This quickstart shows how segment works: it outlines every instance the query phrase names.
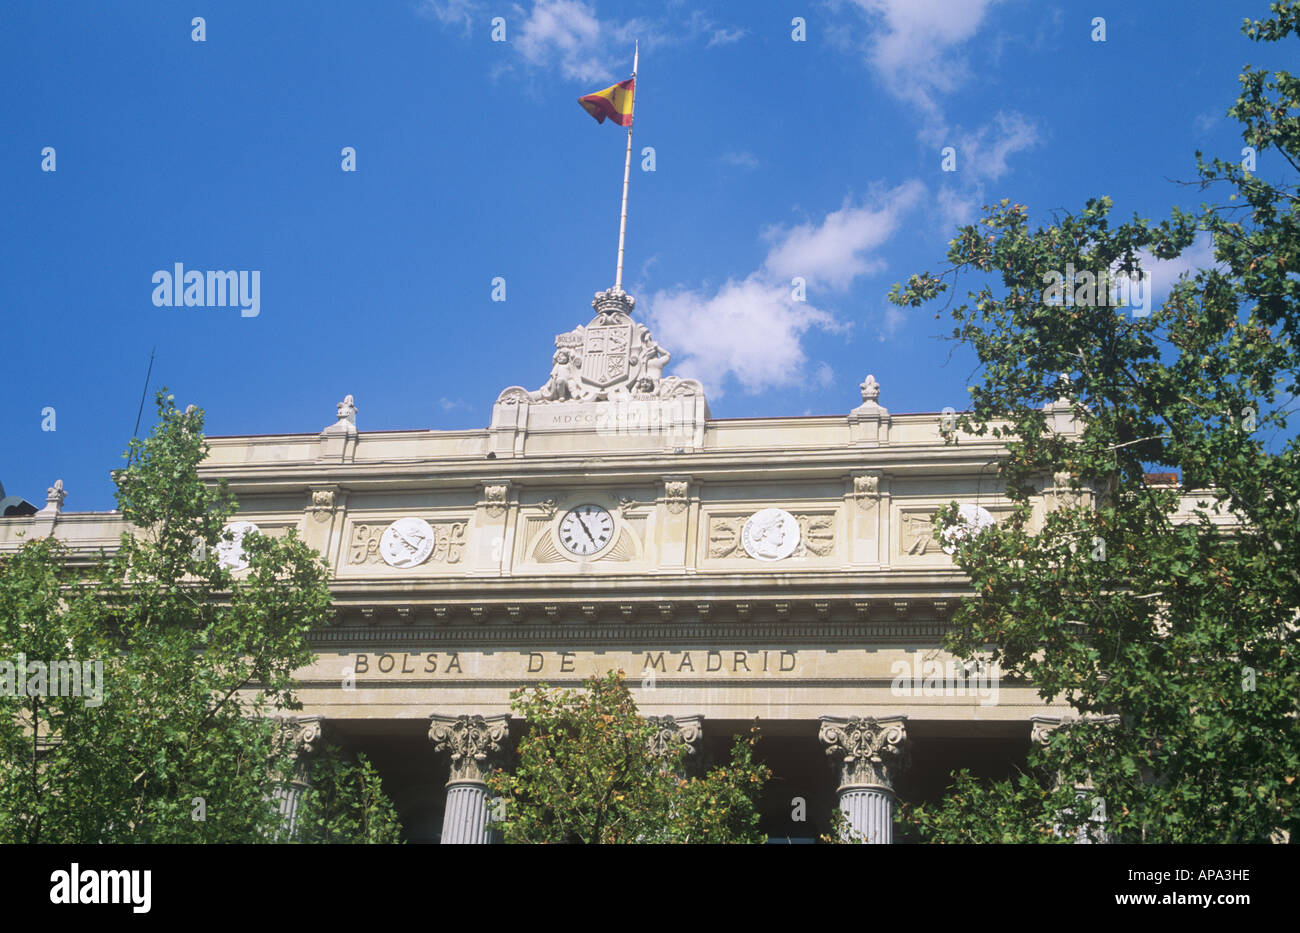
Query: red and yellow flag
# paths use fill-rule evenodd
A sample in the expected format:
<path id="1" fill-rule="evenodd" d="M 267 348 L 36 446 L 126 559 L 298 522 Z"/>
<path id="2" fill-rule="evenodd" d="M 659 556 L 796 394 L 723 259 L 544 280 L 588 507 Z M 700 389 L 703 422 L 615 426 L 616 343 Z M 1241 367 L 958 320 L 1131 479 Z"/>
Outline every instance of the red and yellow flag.
<path id="1" fill-rule="evenodd" d="M 625 127 L 631 126 L 633 117 L 633 105 L 636 79 L 633 77 L 601 91 L 578 98 L 580 105 L 601 124 L 609 117 L 616 125 Z"/>

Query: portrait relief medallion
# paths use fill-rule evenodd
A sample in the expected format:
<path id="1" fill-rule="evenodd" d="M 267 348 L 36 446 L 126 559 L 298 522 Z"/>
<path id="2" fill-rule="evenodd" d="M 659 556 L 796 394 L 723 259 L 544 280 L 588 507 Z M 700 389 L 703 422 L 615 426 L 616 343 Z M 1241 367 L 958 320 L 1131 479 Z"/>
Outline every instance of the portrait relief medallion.
<path id="1" fill-rule="evenodd" d="M 227 524 L 223 529 L 222 540 L 218 541 L 216 548 L 219 565 L 233 571 L 248 569 L 249 563 L 242 544 L 244 536 L 250 532 L 260 532 L 258 526 L 248 521 L 236 521 Z M 231 533 L 232 540 L 224 540 L 227 532 Z"/>
<path id="2" fill-rule="evenodd" d="M 405 517 L 395 521 L 387 527 L 381 536 L 379 550 L 382 559 L 389 565 L 396 568 L 410 568 L 422 564 L 432 553 L 435 543 L 435 536 L 432 527 L 422 519 L 414 517 Z"/>
<path id="3" fill-rule="evenodd" d="M 759 560 L 775 561 L 788 557 L 796 550 L 800 541 L 800 530 L 796 518 L 784 509 L 770 508 L 755 512 L 744 524 L 741 537 L 744 549 L 749 556 Z"/>
<path id="4" fill-rule="evenodd" d="M 956 551 L 958 541 L 975 536 L 996 523 L 994 516 L 985 508 L 970 504 L 960 504 L 959 509 L 959 521 L 941 534 L 944 543 L 943 551 L 951 556 Z"/>

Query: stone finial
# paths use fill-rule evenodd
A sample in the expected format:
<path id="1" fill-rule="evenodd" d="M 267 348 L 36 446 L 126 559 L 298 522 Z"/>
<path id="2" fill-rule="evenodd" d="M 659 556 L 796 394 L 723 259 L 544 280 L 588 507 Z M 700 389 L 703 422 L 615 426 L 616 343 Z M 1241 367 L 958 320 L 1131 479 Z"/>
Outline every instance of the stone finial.
<path id="1" fill-rule="evenodd" d="M 1054 402 L 1050 400 L 1044 403 L 1043 410 L 1048 411 L 1059 408 L 1069 408 L 1071 404 L 1069 398 L 1067 397 L 1071 387 L 1072 381 L 1068 373 L 1059 373 L 1056 385 L 1058 394 Z"/>
<path id="2" fill-rule="evenodd" d="M 47 489 L 47 499 L 45 507 L 38 512 L 39 515 L 58 515 L 61 511 L 66 495 L 62 479 L 56 479 L 55 483 Z"/>
<path id="3" fill-rule="evenodd" d="M 892 791 L 895 779 L 908 763 L 907 740 L 904 715 L 881 719 L 856 717 L 846 718 L 822 716 L 818 739 L 826 746 L 826 754 L 838 762 L 840 773 L 840 788 L 872 786 L 885 788 Z"/>
<path id="4" fill-rule="evenodd" d="M 448 784 L 464 782 L 482 783 L 487 773 L 502 754 L 504 741 L 508 735 L 509 715 L 486 717 L 479 715 L 446 716 L 435 714 L 431 718 L 429 737 L 436 751 L 449 751 L 451 755 L 451 771 Z"/>
<path id="5" fill-rule="evenodd" d="M 342 402 L 337 403 L 336 407 L 337 413 L 337 422 L 324 429 L 323 433 L 334 433 L 357 434 L 355 419 L 358 409 L 354 402 L 354 397 L 348 393 Z"/>
<path id="6" fill-rule="evenodd" d="M 865 379 L 860 385 L 862 400 L 865 403 L 877 403 L 880 393 L 880 386 L 873 374 L 868 374 Z"/>

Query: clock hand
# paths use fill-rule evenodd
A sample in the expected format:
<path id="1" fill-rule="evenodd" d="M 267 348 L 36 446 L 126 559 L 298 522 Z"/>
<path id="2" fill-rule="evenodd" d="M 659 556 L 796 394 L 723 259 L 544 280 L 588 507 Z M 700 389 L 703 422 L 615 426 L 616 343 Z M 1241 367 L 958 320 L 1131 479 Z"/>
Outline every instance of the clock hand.
<path id="1" fill-rule="evenodd" d="M 586 525 L 580 513 L 574 513 L 583 529 L 594 546 L 596 543 L 595 539 L 591 532 Z"/>

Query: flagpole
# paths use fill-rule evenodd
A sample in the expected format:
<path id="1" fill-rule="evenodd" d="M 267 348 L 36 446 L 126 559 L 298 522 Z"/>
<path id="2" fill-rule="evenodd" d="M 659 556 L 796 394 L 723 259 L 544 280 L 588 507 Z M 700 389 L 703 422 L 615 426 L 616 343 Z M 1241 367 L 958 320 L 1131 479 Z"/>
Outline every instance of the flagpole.
<path id="1" fill-rule="evenodd" d="M 631 152 L 632 154 L 632 123 L 629 123 L 628 129 L 622 195 L 615 290 L 622 291 L 622 282 L 629 182 Z M 639 41 L 634 46 L 634 62 L 632 76 L 635 82 L 639 60 Z M 635 83 L 633 89 L 633 110 L 632 114 L 634 123 L 635 93 Z"/>

